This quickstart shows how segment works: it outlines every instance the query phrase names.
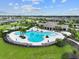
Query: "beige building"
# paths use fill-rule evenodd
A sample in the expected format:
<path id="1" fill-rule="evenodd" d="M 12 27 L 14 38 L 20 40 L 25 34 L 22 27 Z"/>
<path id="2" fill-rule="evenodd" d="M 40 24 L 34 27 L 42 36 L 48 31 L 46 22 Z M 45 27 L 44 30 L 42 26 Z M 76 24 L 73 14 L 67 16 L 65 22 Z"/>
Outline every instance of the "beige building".
<path id="1" fill-rule="evenodd" d="M 68 25 L 59 25 L 58 22 L 51 22 L 49 21 L 45 23 L 39 23 L 39 25 L 44 27 L 45 29 L 50 30 L 65 30 L 63 31 L 68 30 L 69 26 L 68 28 Z"/>

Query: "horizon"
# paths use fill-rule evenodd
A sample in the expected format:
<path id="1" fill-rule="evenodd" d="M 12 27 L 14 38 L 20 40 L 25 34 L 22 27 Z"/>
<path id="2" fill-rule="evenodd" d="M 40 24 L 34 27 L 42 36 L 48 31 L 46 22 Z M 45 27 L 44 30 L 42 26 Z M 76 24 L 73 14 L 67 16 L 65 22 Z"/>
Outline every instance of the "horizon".
<path id="1" fill-rule="evenodd" d="M 29 15 L 36 16 L 41 16 L 39 15 L 44 16 L 71 16 L 69 15 L 74 16 L 79 16 L 79 2 L 78 4 L 79 1 L 77 0 L 1 0 L 0 3 L 0 15 L 18 15 L 31 16 Z"/>

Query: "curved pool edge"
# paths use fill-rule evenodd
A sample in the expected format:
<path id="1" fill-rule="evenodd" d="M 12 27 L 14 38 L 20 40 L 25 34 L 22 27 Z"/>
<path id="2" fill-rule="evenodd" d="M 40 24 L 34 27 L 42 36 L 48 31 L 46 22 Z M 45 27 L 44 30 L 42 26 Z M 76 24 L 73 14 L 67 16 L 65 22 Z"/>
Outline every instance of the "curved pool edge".
<path id="1" fill-rule="evenodd" d="M 54 44 L 54 43 L 57 43 L 55 42 L 56 38 L 60 37 L 59 38 L 61 38 L 61 36 L 62 36 L 62 39 L 64 39 L 65 38 L 65 36 L 63 36 L 61 33 L 59 33 L 60 35 L 58 37 L 52 38 L 52 37 L 51 38 L 44 38 L 45 41 L 36 43 L 35 42 L 26 42 L 26 41 L 23 42 L 23 41 L 15 41 L 15 40 L 12 40 L 16 38 L 13 38 L 14 36 L 13 33 L 17 32 L 15 31 L 15 32 L 11 32 L 11 33 L 7 34 L 7 41 L 14 44 L 17 44 L 17 45 L 23 45 L 23 46 L 48 46 Z M 51 39 L 50 41 L 47 41 L 48 40 Z M 52 39 L 54 40 L 52 41 Z M 60 35 L 62 35 L 60 36 Z"/>

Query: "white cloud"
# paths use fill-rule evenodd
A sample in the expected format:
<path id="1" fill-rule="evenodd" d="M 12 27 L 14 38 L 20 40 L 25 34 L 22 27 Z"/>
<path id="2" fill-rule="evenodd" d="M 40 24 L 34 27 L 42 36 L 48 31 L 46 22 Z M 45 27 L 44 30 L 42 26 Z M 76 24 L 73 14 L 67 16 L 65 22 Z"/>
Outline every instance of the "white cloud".
<path id="1" fill-rule="evenodd" d="M 9 3 L 9 6 L 12 6 L 13 4 L 14 3 Z"/>
<path id="2" fill-rule="evenodd" d="M 28 1 L 32 1 L 30 0 L 22 0 L 22 2 Z"/>
<path id="3" fill-rule="evenodd" d="M 68 0 L 61 0 L 61 3 L 64 3 Z"/>
<path id="4" fill-rule="evenodd" d="M 20 4 L 16 3 L 14 4 L 17 6 Z"/>
<path id="5" fill-rule="evenodd" d="M 33 3 L 34 4 L 38 4 L 44 0 L 22 0 L 22 2 L 29 1 Z"/>
<path id="6" fill-rule="evenodd" d="M 18 6 L 14 6 L 14 9 L 18 9 L 19 7 Z"/>
<path id="7" fill-rule="evenodd" d="M 39 0 L 22 0 L 22 2 L 29 1 L 41 1 Z"/>
<path id="8" fill-rule="evenodd" d="M 32 0 L 32 2 L 37 2 L 41 0 L 39 0 Z"/>
<path id="9" fill-rule="evenodd" d="M 79 8 L 73 8 L 71 9 L 70 9 L 64 12 L 64 14 L 69 15 L 79 15 Z"/>
<path id="10" fill-rule="evenodd" d="M 25 2 L 27 0 L 22 0 L 22 2 Z"/>
<path id="11" fill-rule="evenodd" d="M 32 7 L 32 5 L 25 5 L 21 6 L 21 8 L 23 11 L 24 12 L 28 11 L 29 13 L 31 11 Z"/>
<path id="12" fill-rule="evenodd" d="M 71 8 L 73 9 L 69 9 L 69 11 L 78 11 L 79 9 L 79 8 Z"/>
<path id="13" fill-rule="evenodd" d="M 18 9 L 19 8 L 19 4 L 17 3 L 14 4 L 13 3 L 11 7 L 14 9 Z"/>
<path id="14" fill-rule="evenodd" d="M 38 3 L 43 2 L 43 0 L 32 0 L 32 3 L 35 4 L 40 4 Z"/>
<path id="15" fill-rule="evenodd" d="M 68 1 L 66 0 L 60 0 L 62 2 L 60 3 L 64 3 Z M 52 0 L 52 3 L 56 3 L 58 1 L 56 0 Z"/>
<path id="16" fill-rule="evenodd" d="M 35 4 L 39 4 L 41 2 L 32 2 Z"/>
<path id="17" fill-rule="evenodd" d="M 53 3 L 57 2 L 55 1 L 57 0 L 52 0 Z"/>
<path id="18" fill-rule="evenodd" d="M 38 8 L 31 6 L 33 5 L 24 5 L 22 6 L 21 7 L 22 11 L 25 12 L 33 13 L 40 12 L 40 9 L 42 8 Z"/>

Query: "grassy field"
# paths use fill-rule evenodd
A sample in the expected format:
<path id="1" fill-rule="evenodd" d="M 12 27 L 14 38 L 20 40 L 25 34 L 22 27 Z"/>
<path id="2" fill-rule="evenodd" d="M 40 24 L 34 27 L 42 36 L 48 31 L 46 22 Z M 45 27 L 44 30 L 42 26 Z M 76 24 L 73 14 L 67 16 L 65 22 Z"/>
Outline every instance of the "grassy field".
<path id="1" fill-rule="evenodd" d="M 63 47 L 58 47 L 54 45 L 47 47 L 23 47 L 7 44 L 9 43 L 5 43 L 1 38 L 0 41 L 0 59 L 61 59 L 62 54 L 64 54 L 66 52 L 73 52 L 71 51 L 75 49 L 69 45 L 67 45 L 62 48 Z"/>
<path id="2" fill-rule="evenodd" d="M 4 42 L 2 38 L 0 38 L 0 59 L 61 59 L 61 56 L 66 52 L 71 52 L 76 48 L 71 47 L 73 46 L 67 45 L 62 48 L 63 47 L 58 47 L 54 45 L 46 47 L 22 47 L 9 44 Z M 18 23 L 13 23 L 9 24 L 5 25 L 7 24 L 3 25 L 1 25 L 0 28 L 1 29 L 5 30 L 11 28 L 10 24 L 11 25 L 14 24 L 12 25 L 16 24 L 15 25 Z M 29 22 L 31 22 L 30 20 Z"/>

